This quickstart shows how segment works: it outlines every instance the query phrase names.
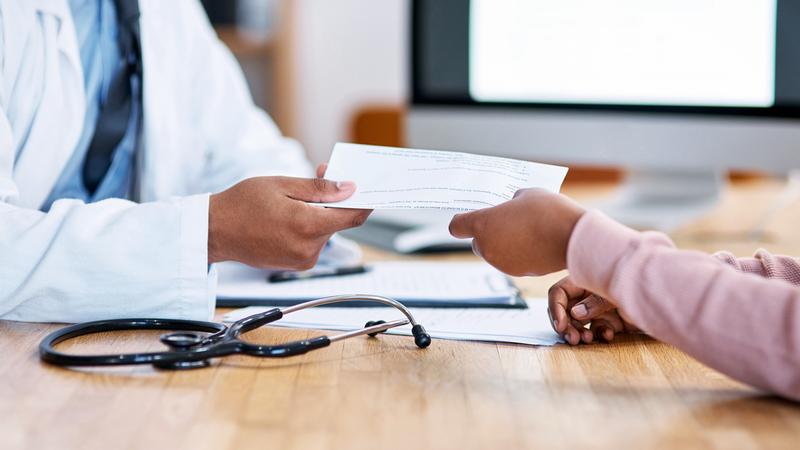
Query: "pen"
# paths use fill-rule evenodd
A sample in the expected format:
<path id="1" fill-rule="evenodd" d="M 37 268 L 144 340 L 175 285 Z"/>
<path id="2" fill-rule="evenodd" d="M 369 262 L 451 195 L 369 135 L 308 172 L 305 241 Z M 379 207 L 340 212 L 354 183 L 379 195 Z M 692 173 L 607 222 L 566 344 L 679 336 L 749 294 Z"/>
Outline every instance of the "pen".
<path id="1" fill-rule="evenodd" d="M 271 283 L 310 279 L 317 278 L 341 276 L 366 273 L 367 269 L 364 265 L 358 266 L 335 268 L 329 268 L 315 269 L 297 272 L 293 271 L 283 271 L 270 274 L 266 279 Z"/>

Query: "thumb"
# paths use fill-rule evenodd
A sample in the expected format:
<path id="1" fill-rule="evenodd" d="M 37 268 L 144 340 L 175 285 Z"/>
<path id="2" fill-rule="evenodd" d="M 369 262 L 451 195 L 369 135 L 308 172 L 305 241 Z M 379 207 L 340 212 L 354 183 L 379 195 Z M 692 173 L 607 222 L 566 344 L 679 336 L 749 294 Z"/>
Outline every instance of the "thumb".
<path id="1" fill-rule="evenodd" d="M 337 182 L 320 178 L 307 179 L 297 178 L 288 178 L 287 193 L 289 197 L 300 201 L 318 203 L 338 202 L 347 199 L 355 192 L 356 188 L 354 183 L 349 181 Z"/>
<path id="2" fill-rule="evenodd" d="M 603 298 L 594 294 L 590 295 L 590 296 L 574 305 L 570 310 L 571 316 L 575 319 L 584 321 L 586 320 L 590 320 L 616 308 L 614 304 Z"/>
<path id="3" fill-rule="evenodd" d="M 324 178 L 327 168 L 328 165 L 326 163 L 322 163 L 317 167 L 316 172 L 316 176 L 319 178 Z"/>
<path id="4" fill-rule="evenodd" d="M 478 216 L 479 211 L 473 211 L 473 212 L 457 214 L 451 220 L 449 227 L 449 231 L 452 236 L 458 238 L 470 238 L 475 236 L 476 221 Z"/>

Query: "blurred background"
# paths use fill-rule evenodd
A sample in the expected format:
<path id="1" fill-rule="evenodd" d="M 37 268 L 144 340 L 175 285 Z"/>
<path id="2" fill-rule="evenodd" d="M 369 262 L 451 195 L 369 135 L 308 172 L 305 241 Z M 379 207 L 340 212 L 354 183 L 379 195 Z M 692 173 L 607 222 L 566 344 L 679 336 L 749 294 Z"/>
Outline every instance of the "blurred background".
<path id="1" fill-rule="evenodd" d="M 286 134 L 299 140 L 304 145 L 313 163 L 326 161 L 335 141 L 345 141 L 401 146 L 402 109 L 407 100 L 407 55 L 409 2 L 405 0 L 203 0 L 204 5 L 221 38 L 233 51 L 243 68 L 257 103 L 267 110 Z"/>
<path id="2" fill-rule="evenodd" d="M 787 0 L 677 0 L 655 4 L 629 0 L 598 2 L 591 0 L 276 0 L 202 0 L 218 34 L 241 62 L 256 102 L 270 113 L 285 134 L 300 141 L 314 164 L 326 161 L 336 141 L 463 151 L 568 165 L 567 184 L 581 183 L 596 192 L 613 185 L 616 192 L 594 205 L 629 226 L 669 231 L 703 216 L 717 205 L 730 179 L 749 181 L 761 177 L 800 178 L 800 54 L 800 3 Z M 432 217 L 408 226 L 442 225 L 446 218 Z M 396 226 L 401 219 L 387 216 L 386 222 Z"/>

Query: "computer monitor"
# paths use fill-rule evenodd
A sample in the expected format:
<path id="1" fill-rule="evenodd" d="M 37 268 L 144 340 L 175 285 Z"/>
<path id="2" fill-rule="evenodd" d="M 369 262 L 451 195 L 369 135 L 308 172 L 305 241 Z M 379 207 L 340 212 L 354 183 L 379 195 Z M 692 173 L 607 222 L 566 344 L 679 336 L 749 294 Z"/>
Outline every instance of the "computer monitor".
<path id="1" fill-rule="evenodd" d="M 721 175 L 730 169 L 755 169 L 779 174 L 800 166 L 800 1 L 790 0 L 412 0 L 412 100 L 407 119 L 408 145 L 420 148 L 453 149 L 534 160 L 585 165 L 614 165 L 628 167 L 628 182 L 616 202 L 605 205 L 612 215 L 638 227 L 669 229 L 713 206 L 719 194 Z"/>

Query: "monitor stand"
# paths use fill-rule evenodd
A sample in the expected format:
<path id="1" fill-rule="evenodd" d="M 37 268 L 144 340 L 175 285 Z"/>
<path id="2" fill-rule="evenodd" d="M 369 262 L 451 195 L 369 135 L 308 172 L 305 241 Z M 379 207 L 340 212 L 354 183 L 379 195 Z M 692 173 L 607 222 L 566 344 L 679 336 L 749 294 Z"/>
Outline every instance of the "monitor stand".
<path id="1" fill-rule="evenodd" d="M 592 205 L 617 220 L 631 227 L 642 230 L 654 230 L 669 232 L 705 215 L 719 202 L 724 181 L 723 171 L 707 170 L 687 171 L 683 170 L 633 169 L 628 173 L 624 182 L 614 196 L 607 200 L 598 202 Z"/>

